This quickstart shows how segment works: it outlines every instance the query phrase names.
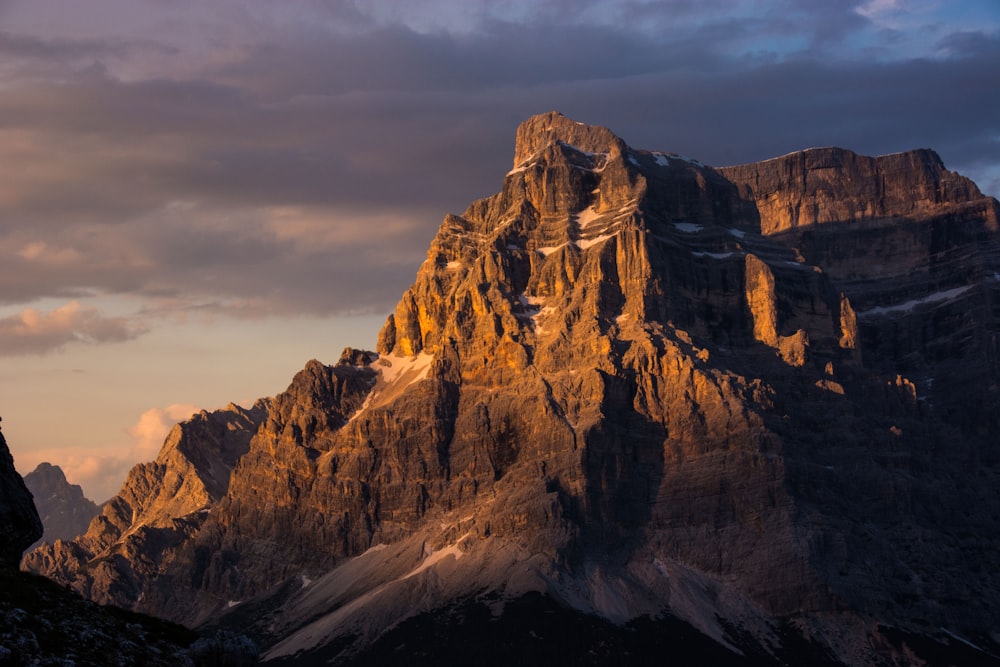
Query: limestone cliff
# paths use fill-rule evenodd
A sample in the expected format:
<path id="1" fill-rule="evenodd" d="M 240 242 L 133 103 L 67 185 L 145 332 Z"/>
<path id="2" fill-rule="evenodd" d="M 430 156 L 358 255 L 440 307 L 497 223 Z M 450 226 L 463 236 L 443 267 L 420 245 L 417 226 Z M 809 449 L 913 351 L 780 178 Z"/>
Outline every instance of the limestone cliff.
<path id="1" fill-rule="evenodd" d="M 54 544 L 46 544 L 25 556 L 23 567 L 30 571 L 45 572 L 99 603 L 129 606 L 142 591 L 144 579 L 156 573 L 171 557 L 173 548 L 197 532 L 213 505 L 226 493 L 231 469 L 247 450 L 249 441 L 265 412 L 266 401 L 261 401 L 249 411 L 234 405 L 213 413 L 202 412 L 171 430 L 155 462 L 136 465 L 130 472 L 119 494 L 104 504 L 100 514 L 93 519 L 86 533 L 74 541 L 55 540 Z"/>
<path id="2" fill-rule="evenodd" d="M 90 596 L 192 623 L 252 624 L 270 646 L 267 659 L 284 660 L 337 646 L 346 656 L 407 617 L 487 594 L 499 604 L 539 591 L 561 605 L 621 623 L 645 615 L 671 614 L 722 646 L 777 656 L 790 626 L 840 664 L 902 664 L 906 648 L 893 645 L 881 628 L 954 636 L 996 647 L 989 634 L 1000 616 L 1000 502 L 997 497 L 997 377 L 998 205 L 926 151 L 874 159 L 831 148 L 719 171 L 675 154 L 634 150 L 609 131 L 550 113 L 528 119 L 517 132 L 514 164 L 500 192 L 445 218 L 414 281 L 380 332 L 376 353 L 348 350 L 333 367 L 311 361 L 280 396 L 262 402 L 250 413 L 203 414 L 172 435 L 156 463 L 140 466 L 82 539 L 34 551 L 25 562 Z M 220 467 L 216 432 L 195 426 L 229 419 L 236 439 Z"/>

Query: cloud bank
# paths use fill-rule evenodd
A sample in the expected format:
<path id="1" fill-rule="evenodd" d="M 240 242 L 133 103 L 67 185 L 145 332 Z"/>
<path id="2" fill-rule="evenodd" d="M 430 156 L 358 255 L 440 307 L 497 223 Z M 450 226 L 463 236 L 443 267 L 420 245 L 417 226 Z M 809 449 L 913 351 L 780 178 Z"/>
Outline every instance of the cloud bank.
<path id="1" fill-rule="evenodd" d="M 47 353 L 59 349 L 72 342 L 96 344 L 132 340 L 147 330 L 143 323 L 129 318 L 104 316 L 96 308 L 85 306 L 76 301 L 72 301 L 50 312 L 44 312 L 28 307 L 16 315 L 0 318 L 0 356 Z"/>
<path id="2" fill-rule="evenodd" d="M 465 2 L 325 1 L 215 3 L 99 0 L 54 16 L 27 0 L 0 3 L 0 173 L 0 304 L 20 310 L 0 320 L 2 354 L 41 353 L 79 342 L 108 343 L 130 340 L 162 319 L 183 316 L 241 318 L 387 312 L 410 280 L 441 217 L 497 190 L 510 161 L 515 125 L 529 115 L 556 108 L 583 121 L 607 125 L 638 147 L 677 151 L 719 165 L 763 159 L 808 146 L 839 145 L 870 155 L 927 146 L 994 195 L 1000 190 L 1000 17 L 993 2 L 811 1 L 623 1 Z M 100 299 L 124 295 L 141 304 L 128 318 L 102 316 Z M 45 298 L 68 303 L 46 314 L 31 308 Z"/>

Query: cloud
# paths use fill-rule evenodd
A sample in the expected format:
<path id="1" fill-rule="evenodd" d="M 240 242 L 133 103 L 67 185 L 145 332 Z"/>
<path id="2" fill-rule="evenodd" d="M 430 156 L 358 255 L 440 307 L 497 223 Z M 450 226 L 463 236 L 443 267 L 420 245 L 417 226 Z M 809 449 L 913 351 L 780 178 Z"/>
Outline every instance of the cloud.
<path id="1" fill-rule="evenodd" d="M 104 447 L 99 450 L 72 446 L 56 448 L 35 448 L 19 451 L 16 458 L 17 470 L 23 475 L 33 471 L 41 461 L 61 467 L 69 482 L 83 487 L 86 496 L 97 502 L 103 502 L 118 492 L 129 471 L 136 464 L 155 460 L 169 432 L 176 423 L 190 418 L 200 408 L 189 404 L 173 404 L 163 408 L 151 408 L 143 412 L 134 425 L 125 430 L 132 441 Z"/>
<path id="2" fill-rule="evenodd" d="M 99 343 L 120 342 L 132 339 L 148 331 L 145 324 L 125 317 L 105 317 L 95 308 L 83 306 L 77 301 L 73 301 L 47 313 L 33 308 L 26 308 L 16 315 L 0 318 L 0 355 L 7 356 L 23 354 L 42 354 L 56 350 L 70 343 Z"/>
<path id="3" fill-rule="evenodd" d="M 189 404 L 173 404 L 163 408 L 151 408 L 142 413 L 137 422 L 128 429 L 128 433 L 134 440 L 128 459 L 135 461 L 151 461 L 157 456 L 169 432 L 176 423 L 186 420 L 199 411 L 199 407 Z"/>
<path id="4" fill-rule="evenodd" d="M 948 165 L 988 184 L 996 182 L 1000 108 L 1000 22 L 983 19 L 975 30 L 887 0 L 817 3 L 807 0 L 565 2 L 384 3 L 367 1 L 264 3 L 151 2 L 95 0 L 84 16 L 41 16 L 30 2 L 9 2 L 0 47 L 10 67 L 0 66 L 0 136 L 0 256 L 0 304 L 24 305 L 43 297 L 78 301 L 86 312 L 91 297 L 125 295 L 143 302 L 133 319 L 155 327 L 160 316 L 258 317 L 388 311 L 409 283 L 442 217 L 498 190 L 511 159 L 514 129 L 526 116 L 555 108 L 583 121 L 607 125 L 637 147 L 678 151 L 718 165 L 762 159 L 807 146 L 837 144 L 869 155 L 926 146 L 937 148 Z M 15 338 L 24 353 L 54 348 L 76 339 L 52 323 L 46 335 Z M 7 317 L 0 336 L 25 325 Z M 105 330 L 91 340 L 115 341 Z"/>
<path id="5" fill-rule="evenodd" d="M 128 341 L 166 322 L 240 320 L 389 312 L 412 279 L 442 218 L 499 189 L 512 160 L 514 129 L 526 116 L 555 109 L 581 121 L 608 126 L 635 147 L 676 151 L 717 166 L 759 160 L 809 146 L 840 145 L 869 155 L 930 146 L 954 169 L 972 177 L 991 194 L 1000 194 L 1000 25 L 993 3 L 871 0 L 514 0 L 504 1 L 304 0 L 209 3 L 192 0 L 90 0 L 53 13 L 32 0 L 0 0 L 0 306 L 0 355 L 34 354 Z M 132 463 L 154 457 L 171 420 L 183 418 L 169 406 L 142 413 L 127 441 L 95 453 L 68 449 L 53 461 L 97 497 L 111 495 Z"/>
<path id="6" fill-rule="evenodd" d="M 61 467 L 69 483 L 80 485 L 83 489 L 85 496 L 98 503 L 106 501 L 118 492 L 128 472 L 136 462 L 124 455 L 106 454 L 97 454 L 82 448 L 27 449 L 16 456 L 16 468 L 22 476 L 32 472 L 42 461 Z"/>

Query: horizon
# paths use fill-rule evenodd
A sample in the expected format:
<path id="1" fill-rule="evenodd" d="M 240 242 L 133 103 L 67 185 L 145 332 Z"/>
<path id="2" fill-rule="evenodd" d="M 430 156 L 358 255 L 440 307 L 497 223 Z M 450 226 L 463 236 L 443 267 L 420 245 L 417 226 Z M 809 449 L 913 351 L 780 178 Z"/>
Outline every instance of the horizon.
<path id="1" fill-rule="evenodd" d="M 0 160 L 8 176 L 0 195 L 4 265 L 0 285 L 0 348 L 6 357 L 0 387 L 4 433 L 22 476 L 44 460 L 59 466 L 91 499 L 102 503 L 115 493 L 133 464 L 154 459 L 170 426 L 195 412 L 278 394 L 311 357 L 333 364 L 344 347 L 374 348 L 376 333 L 413 277 L 442 218 L 498 190 L 513 158 L 515 127 L 528 116 L 556 109 L 574 120 L 607 127 L 635 148 L 676 152 L 716 166 L 764 160 L 818 145 L 837 145 L 868 156 L 929 147 L 987 194 L 1000 195 L 1000 8 L 988 1 L 946 3 L 879 0 L 818 5 L 804 0 L 724 3 L 726 13 L 675 3 L 586 2 L 569 18 L 559 2 L 504 4 L 364 2 L 215 5 L 104 0 L 54 12 L 42 3 L 0 1 L 1 86 Z"/>

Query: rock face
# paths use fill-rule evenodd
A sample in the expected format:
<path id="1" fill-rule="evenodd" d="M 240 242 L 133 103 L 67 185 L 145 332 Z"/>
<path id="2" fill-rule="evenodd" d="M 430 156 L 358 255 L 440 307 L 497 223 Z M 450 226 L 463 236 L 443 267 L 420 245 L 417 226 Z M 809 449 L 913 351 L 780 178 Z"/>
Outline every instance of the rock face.
<path id="1" fill-rule="evenodd" d="M 17 569 L 23 552 L 42 535 L 42 525 L 34 506 L 31 494 L 14 467 L 14 462 L 1 431 L 0 433 L 0 529 L 0 568 Z"/>
<path id="2" fill-rule="evenodd" d="M 0 545 L 2 549 L 0 565 L 0 665 L 62 666 L 67 664 L 98 665 L 202 666 L 223 664 L 238 665 L 256 664 L 256 647 L 244 637 L 229 633 L 200 638 L 187 628 L 150 617 L 118 609 L 101 607 L 44 578 L 17 571 L 22 551 L 42 534 L 42 525 L 27 487 L 15 468 L 4 437 L 0 432 Z M 46 464 L 36 469 L 35 482 L 42 478 L 47 489 L 67 484 L 60 470 Z"/>
<path id="3" fill-rule="evenodd" d="M 234 405 L 213 413 L 203 412 L 172 429 L 155 462 L 138 465 L 131 470 L 119 494 L 104 504 L 101 513 L 94 518 L 85 534 L 74 541 L 57 540 L 26 555 L 23 564 L 24 569 L 43 572 L 66 583 L 96 602 L 128 607 L 141 594 L 145 580 L 170 563 L 174 549 L 199 531 L 210 510 L 226 493 L 232 468 L 248 448 L 249 441 L 266 412 L 265 400 L 249 411 Z"/>
<path id="4" fill-rule="evenodd" d="M 380 333 L 376 353 L 348 350 L 333 367 L 311 361 L 284 393 L 245 412 L 232 408 L 179 425 L 155 463 L 139 466 L 82 538 L 29 553 L 27 565 L 92 597 L 193 624 L 251 625 L 265 641 L 269 661 L 321 655 L 346 659 L 406 618 L 477 598 L 500 615 L 504 604 L 540 593 L 560 606 L 620 624 L 666 613 L 727 650 L 787 660 L 789 631 L 835 664 L 904 664 L 921 650 L 898 637 L 924 637 L 945 652 L 963 641 L 996 652 L 1000 608 L 1000 507 L 998 473 L 1000 241 L 997 204 L 927 150 L 871 159 L 840 149 L 812 150 L 757 164 L 715 169 L 676 155 L 632 149 L 609 131 L 550 113 L 528 119 L 517 132 L 514 164 L 499 193 L 445 218 L 419 271 Z"/>
<path id="5" fill-rule="evenodd" d="M 32 495 L 43 526 L 43 533 L 40 541 L 31 546 L 36 546 L 42 541 L 53 543 L 56 539 L 70 540 L 86 532 L 91 520 L 99 513 L 99 507 L 84 495 L 81 487 L 68 482 L 61 468 L 44 462 L 24 477 L 24 483 Z"/>

